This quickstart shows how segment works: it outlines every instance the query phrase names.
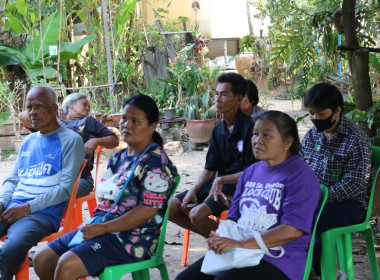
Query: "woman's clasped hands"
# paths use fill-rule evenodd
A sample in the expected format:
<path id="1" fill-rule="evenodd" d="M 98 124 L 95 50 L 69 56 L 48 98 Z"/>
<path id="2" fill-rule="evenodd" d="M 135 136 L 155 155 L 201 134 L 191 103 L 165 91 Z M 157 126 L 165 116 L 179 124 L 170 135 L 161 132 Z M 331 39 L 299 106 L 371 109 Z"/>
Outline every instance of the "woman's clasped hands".
<path id="1" fill-rule="evenodd" d="M 210 236 L 206 241 L 209 250 L 213 250 L 216 254 L 222 254 L 229 250 L 233 248 L 244 248 L 242 243 L 243 242 L 232 239 L 225 237 L 221 237 L 216 234 L 215 231 L 211 231 Z"/>

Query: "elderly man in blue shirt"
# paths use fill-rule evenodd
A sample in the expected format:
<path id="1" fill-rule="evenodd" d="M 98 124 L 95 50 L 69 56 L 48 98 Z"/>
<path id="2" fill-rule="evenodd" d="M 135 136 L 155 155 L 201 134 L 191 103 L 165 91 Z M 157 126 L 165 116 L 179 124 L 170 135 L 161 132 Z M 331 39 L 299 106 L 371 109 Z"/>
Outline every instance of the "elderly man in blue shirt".
<path id="1" fill-rule="evenodd" d="M 59 228 L 61 219 L 63 215 L 77 175 L 84 160 L 85 151 L 83 141 L 78 134 L 58 124 L 57 119 L 58 109 L 55 92 L 52 88 L 44 86 L 38 86 L 31 89 L 27 95 L 27 111 L 32 126 L 40 131 L 31 134 L 24 138 L 22 145 L 19 150 L 17 159 L 11 172 L 3 183 L 0 199 L 0 236 L 7 235 L 4 243 L 0 250 L 0 266 L 1 280 L 11 280 L 23 263 L 30 248 L 34 246 L 44 237 L 56 232 Z"/>

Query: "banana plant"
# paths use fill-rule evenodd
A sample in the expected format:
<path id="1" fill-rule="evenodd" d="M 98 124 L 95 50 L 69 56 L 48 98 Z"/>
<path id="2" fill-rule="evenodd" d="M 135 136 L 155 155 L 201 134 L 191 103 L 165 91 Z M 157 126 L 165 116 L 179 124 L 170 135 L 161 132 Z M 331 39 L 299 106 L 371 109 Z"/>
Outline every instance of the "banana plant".
<path id="1" fill-rule="evenodd" d="M 57 55 L 49 55 L 49 46 L 53 46 L 57 45 L 59 33 L 59 19 L 60 17 L 58 12 L 53 12 L 42 24 L 42 46 L 41 43 L 41 37 L 38 33 L 35 37 L 29 37 L 29 42 L 27 46 L 20 46 L 19 48 L 5 44 L 0 43 L 0 67 L 10 65 L 19 65 L 31 79 L 36 79 L 44 75 L 43 70 L 42 59 L 44 59 L 45 69 L 45 77 L 49 79 L 56 77 L 56 66 L 48 62 L 57 60 Z M 69 42 L 62 42 L 60 53 L 61 67 L 61 73 L 64 79 L 66 75 L 65 71 L 66 67 L 65 66 L 68 59 L 75 59 L 81 51 L 84 45 L 90 42 L 96 38 L 96 35 L 89 35 L 78 41 L 73 43 Z"/>

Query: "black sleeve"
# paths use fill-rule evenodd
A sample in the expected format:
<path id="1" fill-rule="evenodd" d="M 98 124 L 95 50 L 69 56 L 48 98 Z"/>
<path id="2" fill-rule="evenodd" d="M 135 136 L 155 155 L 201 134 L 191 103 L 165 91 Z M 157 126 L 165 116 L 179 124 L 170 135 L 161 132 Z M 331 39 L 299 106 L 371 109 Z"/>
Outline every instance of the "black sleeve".
<path id="1" fill-rule="evenodd" d="M 92 117 L 88 117 L 86 121 L 87 122 L 86 127 L 88 129 L 88 133 L 93 137 L 101 138 L 106 136 L 113 135 L 116 137 L 117 137 L 115 133 L 112 132 L 105 126 L 100 122 L 94 118 Z"/>

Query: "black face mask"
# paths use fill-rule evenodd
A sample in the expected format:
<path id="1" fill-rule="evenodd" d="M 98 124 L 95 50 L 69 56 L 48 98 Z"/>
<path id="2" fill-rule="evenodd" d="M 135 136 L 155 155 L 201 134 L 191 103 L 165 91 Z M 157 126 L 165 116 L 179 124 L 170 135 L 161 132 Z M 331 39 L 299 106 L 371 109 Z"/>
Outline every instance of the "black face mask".
<path id="1" fill-rule="evenodd" d="M 333 118 L 334 112 L 331 116 L 323 120 L 317 119 L 313 119 L 312 121 L 318 132 L 322 132 L 330 128 L 334 125 L 335 121 L 332 121 L 332 116 Z"/>

